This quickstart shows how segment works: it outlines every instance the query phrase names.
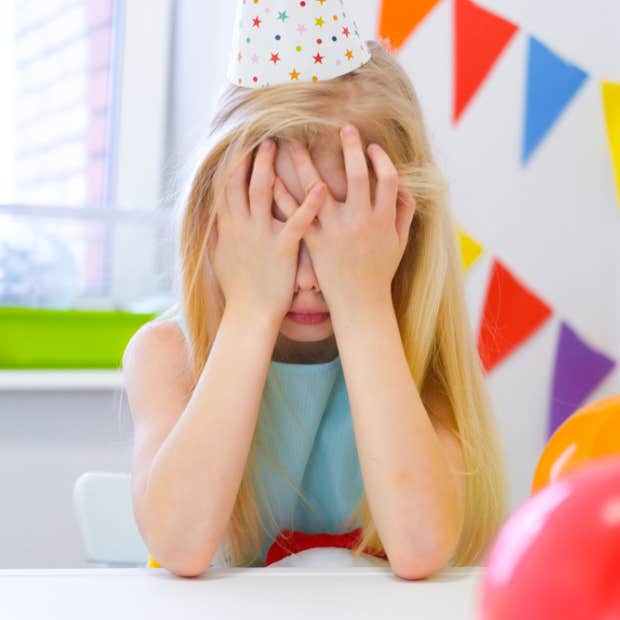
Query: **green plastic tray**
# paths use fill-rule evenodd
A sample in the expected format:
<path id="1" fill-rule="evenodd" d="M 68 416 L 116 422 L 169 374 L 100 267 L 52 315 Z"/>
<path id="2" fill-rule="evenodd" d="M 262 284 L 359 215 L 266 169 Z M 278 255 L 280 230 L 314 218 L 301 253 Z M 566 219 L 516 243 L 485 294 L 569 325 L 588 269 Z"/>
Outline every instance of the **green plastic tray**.
<path id="1" fill-rule="evenodd" d="M 156 317 L 158 313 L 135 313 L 124 311 L 73 310 L 42 309 L 22 307 L 0 307 L 0 369 L 120 369 L 123 352 L 129 340 L 141 325 Z"/>

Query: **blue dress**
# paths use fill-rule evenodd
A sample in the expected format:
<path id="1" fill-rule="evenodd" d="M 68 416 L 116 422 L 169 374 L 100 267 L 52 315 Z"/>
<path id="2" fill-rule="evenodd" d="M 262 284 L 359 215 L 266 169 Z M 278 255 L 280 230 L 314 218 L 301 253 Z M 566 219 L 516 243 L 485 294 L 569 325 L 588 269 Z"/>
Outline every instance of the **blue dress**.
<path id="1" fill-rule="evenodd" d="M 285 363 L 271 360 L 262 397 L 256 431 L 257 467 L 254 471 L 253 476 L 257 491 L 257 498 L 266 528 L 266 533 L 259 564 L 264 565 L 266 553 L 279 532 L 285 528 L 312 534 L 322 532 L 333 534 L 342 534 L 360 526 L 359 522 L 346 522 L 360 500 L 364 488 L 359 462 L 349 401 L 340 356 L 327 362 L 316 364 Z M 160 315 L 156 320 L 167 318 L 177 321 L 187 339 L 188 335 L 181 312 L 172 310 Z M 316 513 L 304 503 L 278 470 L 278 465 L 315 508 Z M 270 461 L 263 446 L 267 446 L 276 459 L 275 464 Z M 275 525 L 270 517 L 268 505 L 273 513 Z"/>

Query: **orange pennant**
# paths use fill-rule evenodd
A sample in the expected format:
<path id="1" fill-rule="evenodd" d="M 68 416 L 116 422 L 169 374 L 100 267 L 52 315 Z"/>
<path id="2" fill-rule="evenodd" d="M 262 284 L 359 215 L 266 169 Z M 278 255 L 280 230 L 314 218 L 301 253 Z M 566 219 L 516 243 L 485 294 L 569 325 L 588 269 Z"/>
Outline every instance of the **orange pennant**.
<path id="1" fill-rule="evenodd" d="M 406 40 L 432 9 L 440 0 L 416 0 L 414 3 L 409 0 L 382 0 L 378 28 L 378 37 L 388 39 L 393 52 L 397 52 Z"/>
<path id="2" fill-rule="evenodd" d="M 469 0 L 455 0 L 454 15 L 454 81 L 453 124 L 457 121 L 512 37 L 518 29 L 516 25 L 476 5 Z"/>
<path id="3" fill-rule="evenodd" d="M 507 268 L 496 259 L 494 259 L 479 330 L 477 348 L 485 371 L 489 371 L 505 358 L 518 346 L 530 337 L 552 315 L 552 310 L 546 303 L 531 292 L 509 272 Z"/>

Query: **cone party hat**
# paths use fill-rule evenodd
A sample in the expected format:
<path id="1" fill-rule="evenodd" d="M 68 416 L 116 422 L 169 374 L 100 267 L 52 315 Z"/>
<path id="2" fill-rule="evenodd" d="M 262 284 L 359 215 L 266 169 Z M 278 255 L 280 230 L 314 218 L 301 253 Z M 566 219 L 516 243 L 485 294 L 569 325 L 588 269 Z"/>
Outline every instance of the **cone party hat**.
<path id="1" fill-rule="evenodd" d="M 347 9 L 344 0 L 238 0 L 232 43 L 232 49 L 227 72 L 228 80 L 238 86 L 248 88 L 260 88 L 276 84 L 324 81 L 346 74 L 367 63 L 372 55 L 360 37 L 355 19 Z"/>

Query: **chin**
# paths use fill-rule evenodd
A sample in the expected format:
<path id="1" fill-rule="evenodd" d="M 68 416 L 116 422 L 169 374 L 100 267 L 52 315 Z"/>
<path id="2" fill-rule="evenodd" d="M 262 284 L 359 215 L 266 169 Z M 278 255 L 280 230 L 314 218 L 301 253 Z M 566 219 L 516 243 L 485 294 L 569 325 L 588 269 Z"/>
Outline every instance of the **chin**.
<path id="1" fill-rule="evenodd" d="M 291 340 L 302 342 L 317 341 L 323 340 L 330 337 L 334 334 L 330 318 L 320 324 L 299 324 L 287 318 L 286 317 L 281 326 L 280 333 Z"/>

